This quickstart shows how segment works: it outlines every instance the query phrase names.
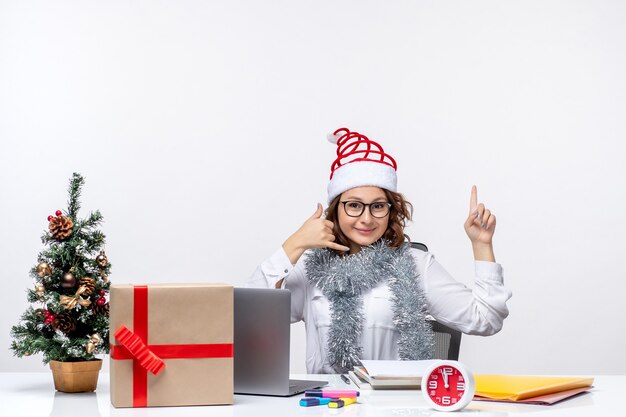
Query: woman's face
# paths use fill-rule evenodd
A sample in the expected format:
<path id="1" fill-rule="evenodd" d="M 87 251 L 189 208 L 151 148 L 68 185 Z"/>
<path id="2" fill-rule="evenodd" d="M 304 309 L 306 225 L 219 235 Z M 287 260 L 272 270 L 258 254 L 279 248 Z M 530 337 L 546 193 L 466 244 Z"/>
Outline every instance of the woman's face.
<path id="1" fill-rule="evenodd" d="M 350 242 L 351 254 L 360 251 L 361 247 L 370 245 L 382 237 L 387 229 L 389 218 L 389 214 L 381 218 L 373 217 L 370 211 L 371 206 L 369 204 L 376 203 L 388 203 L 387 197 L 382 189 L 374 186 L 364 186 L 351 189 L 341 194 L 338 208 L 337 206 L 339 226 L 343 234 L 347 237 Z M 364 209 L 362 214 L 357 217 L 351 217 L 346 212 L 344 202 L 355 202 L 368 204 Z M 352 206 L 347 203 L 348 209 Z M 382 206 L 378 205 L 376 207 L 380 208 Z M 353 207 L 358 205 L 352 204 Z"/>

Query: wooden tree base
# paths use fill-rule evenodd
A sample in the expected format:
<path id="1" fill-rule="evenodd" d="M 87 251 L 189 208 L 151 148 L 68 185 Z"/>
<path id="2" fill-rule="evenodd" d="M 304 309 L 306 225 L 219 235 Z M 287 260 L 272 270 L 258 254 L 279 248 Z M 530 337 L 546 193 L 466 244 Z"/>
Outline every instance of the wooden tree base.
<path id="1" fill-rule="evenodd" d="M 97 385 L 98 377 L 102 364 L 102 360 L 98 359 L 93 361 L 71 362 L 50 361 L 50 365 L 53 375 L 55 389 L 62 392 L 72 393 L 77 392 L 86 392 L 95 391 Z"/>

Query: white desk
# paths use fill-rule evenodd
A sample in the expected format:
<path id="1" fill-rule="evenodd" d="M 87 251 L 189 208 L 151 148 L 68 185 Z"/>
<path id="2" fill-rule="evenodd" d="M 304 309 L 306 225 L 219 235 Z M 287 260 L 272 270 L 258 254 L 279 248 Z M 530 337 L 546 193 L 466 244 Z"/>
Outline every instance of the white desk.
<path id="1" fill-rule="evenodd" d="M 362 391 L 357 405 L 352 405 L 339 409 L 330 409 L 326 406 L 310 407 L 299 407 L 299 396 L 283 398 L 236 395 L 234 406 L 184 407 L 174 407 L 131 409 L 117 409 L 111 406 L 109 398 L 109 374 L 100 374 L 97 391 L 93 393 L 69 394 L 55 392 L 50 372 L 36 373 L 0 373 L 0 416 L 100 417 L 119 416 L 199 416 L 231 417 L 330 416 L 354 417 L 359 416 L 400 417 L 452 416 L 460 414 L 440 413 L 427 408 L 419 391 Z M 463 415 L 502 417 L 513 415 L 542 416 L 549 417 L 560 416 L 575 417 L 580 416 L 591 417 L 623 415 L 625 411 L 620 408 L 618 400 L 625 397 L 626 376 L 598 376 L 591 392 L 552 406 L 539 406 L 501 403 L 473 402 L 463 411 Z M 348 387 L 335 375 L 313 376 L 309 379 L 328 379 L 332 388 Z M 294 375 L 293 378 L 306 379 L 304 375 Z"/>

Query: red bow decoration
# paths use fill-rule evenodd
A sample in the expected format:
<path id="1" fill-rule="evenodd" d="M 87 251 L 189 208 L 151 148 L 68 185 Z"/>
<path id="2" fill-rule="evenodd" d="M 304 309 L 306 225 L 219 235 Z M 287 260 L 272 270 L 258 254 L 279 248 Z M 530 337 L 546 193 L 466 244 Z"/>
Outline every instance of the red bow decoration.
<path id="1" fill-rule="evenodd" d="M 143 342 L 139 337 L 129 330 L 126 326 L 122 325 L 117 330 L 114 335 L 117 340 L 124 346 L 139 363 L 140 366 L 156 375 L 165 368 L 165 364 L 162 359 L 152 352 Z"/>

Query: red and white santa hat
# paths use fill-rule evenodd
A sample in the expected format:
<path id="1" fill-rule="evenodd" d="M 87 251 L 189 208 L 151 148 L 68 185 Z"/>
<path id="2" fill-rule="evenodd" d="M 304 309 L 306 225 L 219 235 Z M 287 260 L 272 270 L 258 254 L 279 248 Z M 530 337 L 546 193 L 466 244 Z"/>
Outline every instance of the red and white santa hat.
<path id="1" fill-rule="evenodd" d="M 331 166 L 330 182 L 328 186 L 328 205 L 336 197 L 349 189 L 361 186 L 376 186 L 393 192 L 397 192 L 397 178 L 396 174 L 397 164 L 391 156 L 385 153 L 381 145 L 363 135 L 345 128 L 341 128 L 328 135 L 328 140 L 337 145 L 337 157 Z"/>

